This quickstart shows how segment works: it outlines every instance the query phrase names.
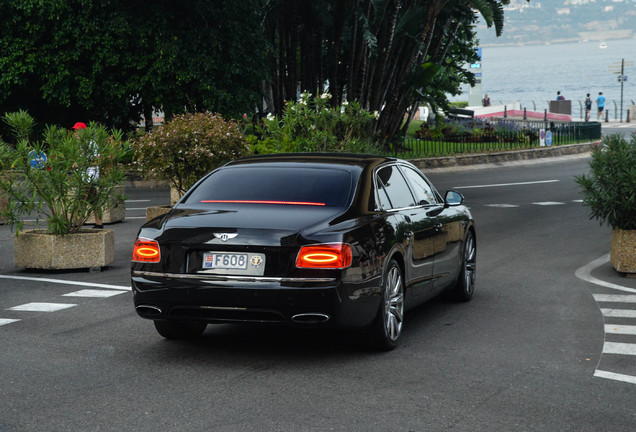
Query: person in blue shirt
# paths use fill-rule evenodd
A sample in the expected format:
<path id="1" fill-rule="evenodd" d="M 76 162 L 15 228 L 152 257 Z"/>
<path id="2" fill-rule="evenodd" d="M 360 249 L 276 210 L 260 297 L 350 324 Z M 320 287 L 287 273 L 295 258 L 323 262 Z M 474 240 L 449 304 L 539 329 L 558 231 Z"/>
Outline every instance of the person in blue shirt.
<path id="1" fill-rule="evenodd" d="M 597 98 L 597 104 L 598 108 L 597 121 L 601 118 L 603 114 L 605 101 L 605 97 L 602 92 L 599 92 L 599 96 Z"/>
<path id="2" fill-rule="evenodd" d="M 557 96 L 556 100 L 558 101 L 565 100 L 565 97 L 562 95 L 561 95 L 560 91 L 557 91 Z"/>

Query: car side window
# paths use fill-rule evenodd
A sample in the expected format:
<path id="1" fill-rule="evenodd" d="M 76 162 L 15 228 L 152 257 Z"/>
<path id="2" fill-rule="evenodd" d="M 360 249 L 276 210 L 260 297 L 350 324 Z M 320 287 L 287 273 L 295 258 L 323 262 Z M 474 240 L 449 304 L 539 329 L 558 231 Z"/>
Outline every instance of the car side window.
<path id="1" fill-rule="evenodd" d="M 377 184 L 380 203 L 383 209 L 392 209 L 410 207 L 415 206 L 415 199 L 410 190 L 406 181 L 396 166 L 388 166 L 379 170 L 377 174 Z"/>
<path id="2" fill-rule="evenodd" d="M 413 192 L 419 205 L 433 204 L 438 203 L 432 188 L 421 175 L 410 167 L 402 167 L 402 168 L 407 179 L 413 190 Z"/>

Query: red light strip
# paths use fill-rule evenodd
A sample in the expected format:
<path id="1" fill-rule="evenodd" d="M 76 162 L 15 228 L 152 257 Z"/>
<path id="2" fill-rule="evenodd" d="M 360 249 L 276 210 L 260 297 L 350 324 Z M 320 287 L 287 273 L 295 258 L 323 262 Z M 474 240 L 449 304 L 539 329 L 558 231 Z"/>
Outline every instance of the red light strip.
<path id="1" fill-rule="evenodd" d="M 316 206 L 325 206 L 325 203 L 305 202 L 283 201 L 277 201 L 255 200 L 201 200 L 201 203 L 227 203 L 250 204 L 263 204 L 286 205 L 293 205 Z"/>

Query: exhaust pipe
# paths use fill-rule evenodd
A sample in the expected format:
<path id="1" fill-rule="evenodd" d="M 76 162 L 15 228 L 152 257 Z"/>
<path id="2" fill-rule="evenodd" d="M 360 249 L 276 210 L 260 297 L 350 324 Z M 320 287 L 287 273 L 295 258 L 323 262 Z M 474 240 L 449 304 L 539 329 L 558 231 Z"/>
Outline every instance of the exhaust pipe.
<path id="1" fill-rule="evenodd" d="M 137 312 L 142 315 L 147 316 L 158 316 L 162 314 L 162 309 L 156 306 L 148 305 L 140 305 L 136 307 Z"/>
<path id="2" fill-rule="evenodd" d="M 306 324 L 314 324 L 323 323 L 329 320 L 330 316 L 325 314 L 319 313 L 305 313 L 301 314 L 297 314 L 292 316 L 292 320 L 297 323 Z"/>

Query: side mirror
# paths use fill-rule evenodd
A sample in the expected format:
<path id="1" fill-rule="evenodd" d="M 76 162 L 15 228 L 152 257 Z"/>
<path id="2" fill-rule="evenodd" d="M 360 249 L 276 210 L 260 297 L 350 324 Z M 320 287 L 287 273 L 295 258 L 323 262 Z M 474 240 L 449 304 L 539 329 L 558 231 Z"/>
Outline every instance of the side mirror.
<path id="1" fill-rule="evenodd" d="M 459 193 L 453 190 L 450 190 L 446 192 L 446 193 L 444 201 L 446 207 L 457 206 L 461 205 L 463 203 L 464 197 Z"/>

